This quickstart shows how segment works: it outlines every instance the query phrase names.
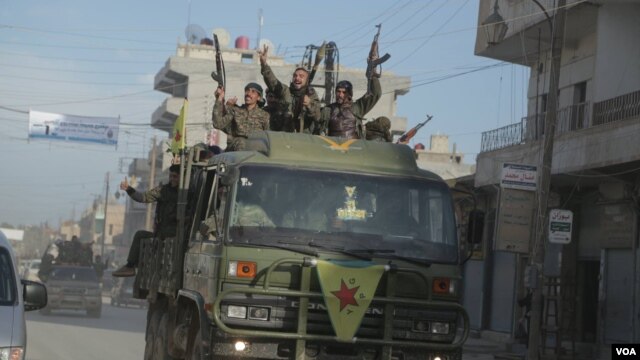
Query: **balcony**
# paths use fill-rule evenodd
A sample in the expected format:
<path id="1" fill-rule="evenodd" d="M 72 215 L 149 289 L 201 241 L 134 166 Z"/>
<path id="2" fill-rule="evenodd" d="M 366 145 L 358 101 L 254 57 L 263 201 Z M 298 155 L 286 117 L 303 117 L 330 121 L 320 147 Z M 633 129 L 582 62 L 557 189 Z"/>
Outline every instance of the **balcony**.
<path id="1" fill-rule="evenodd" d="M 609 124 L 628 119 L 640 117 L 640 90 L 592 104 L 591 102 L 581 103 L 558 109 L 555 136 L 575 131 Z M 481 153 L 501 149 L 512 146 L 533 142 L 541 139 L 544 134 L 544 121 L 545 113 L 532 115 L 522 118 L 520 122 L 482 133 Z"/>
<path id="2" fill-rule="evenodd" d="M 640 161 L 640 143 L 635 141 L 640 129 L 640 90 L 595 103 L 587 102 L 573 105 L 560 109 L 557 114 L 552 174 L 576 172 L 614 165 Z M 517 123 L 482 133 L 481 151 L 477 158 L 476 186 L 481 186 L 498 183 L 500 171 L 503 162 L 517 162 L 525 164 L 539 164 L 542 145 L 542 138 L 545 132 L 544 125 L 545 114 L 538 114 L 523 118 Z"/>

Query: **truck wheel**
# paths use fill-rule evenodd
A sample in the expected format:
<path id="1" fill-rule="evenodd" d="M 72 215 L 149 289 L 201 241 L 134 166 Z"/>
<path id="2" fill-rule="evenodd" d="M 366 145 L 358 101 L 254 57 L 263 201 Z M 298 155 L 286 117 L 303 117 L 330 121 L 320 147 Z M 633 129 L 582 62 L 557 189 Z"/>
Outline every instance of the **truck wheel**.
<path id="1" fill-rule="evenodd" d="M 174 360 L 174 358 L 170 356 L 167 350 L 168 342 L 167 330 L 168 314 L 163 313 L 161 319 L 155 332 L 155 336 L 153 346 L 154 360 Z"/>
<path id="2" fill-rule="evenodd" d="M 202 338 L 201 330 L 199 329 L 194 339 L 193 344 L 191 347 L 191 351 L 190 352 L 185 359 L 188 360 L 203 360 Z"/>

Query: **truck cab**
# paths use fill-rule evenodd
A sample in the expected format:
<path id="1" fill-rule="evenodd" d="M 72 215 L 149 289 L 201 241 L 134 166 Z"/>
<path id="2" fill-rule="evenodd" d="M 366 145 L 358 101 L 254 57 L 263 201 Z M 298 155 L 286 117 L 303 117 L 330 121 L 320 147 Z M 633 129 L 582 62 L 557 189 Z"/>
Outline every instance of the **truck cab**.
<path id="1" fill-rule="evenodd" d="M 458 359 L 469 331 L 468 317 L 460 302 L 462 250 L 458 238 L 453 199 L 447 184 L 435 174 L 418 168 L 412 150 L 404 145 L 288 133 L 260 132 L 247 140 L 247 151 L 225 153 L 208 159 L 194 148 L 185 160 L 179 204 L 179 226 L 176 238 L 144 240 L 142 244 L 140 267 L 136 280 L 135 295 L 150 300 L 145 358 L 209 359 L 217 356 L 280 359 L 439 359 Z"/>

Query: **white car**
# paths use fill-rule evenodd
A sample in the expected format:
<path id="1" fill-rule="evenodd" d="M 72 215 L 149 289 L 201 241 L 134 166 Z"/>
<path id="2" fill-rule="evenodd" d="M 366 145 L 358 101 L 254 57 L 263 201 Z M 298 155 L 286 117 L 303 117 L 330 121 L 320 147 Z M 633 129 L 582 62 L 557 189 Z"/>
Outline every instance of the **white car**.
<path id="1" fill-rule="evenodd" d="M 26 324 L 24 312 L 39 309 L 45 306 L 47 302 L 47 293 L 44 284 L 27 280 L 20 280 L 16 259 L 10 244 L 4 235 L 0 230 L 0 325 L 0 359 L 24 359 L 26 350 Z"/>
<path id="2" fill-rule="evenodd" d="M 23 279 L 34 281 L 40 281 L 39 277 L 38 276 L 38 272 L 40 268 L 41 260 L 39 259 L 34 259 L 30 261 L 29 260 L 28 266 L 23 275 Z"/>

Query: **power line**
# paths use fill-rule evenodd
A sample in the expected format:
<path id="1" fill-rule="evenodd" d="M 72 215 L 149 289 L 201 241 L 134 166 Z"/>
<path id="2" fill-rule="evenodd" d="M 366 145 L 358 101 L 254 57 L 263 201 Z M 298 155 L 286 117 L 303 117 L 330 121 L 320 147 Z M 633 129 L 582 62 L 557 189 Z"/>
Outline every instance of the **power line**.
<path id="1" fill-rule="evenodd" d="M 130 60 L 115 60 L 93 59 L 88 59 L 78 58 L 49 56 L 49 55 L 44 56 L 24 53 L 8 51 L 0 50 L 0 54 L 6 54 L 10 55 L 37 58 L 49 60 L 63 60 L 68 61 L 70 60 L 78 62 L 85 62 L 106 63 L 141 64 L 156 64 L 164 62 L 157 60 L 152 61 Z"/>
<path id="2" fill-rule="evenodd" d="M 163 53 L 172 52 L 172 50 L 162 49 L 153 49 L 131 48 L 120 48 L 108 47 L 86 46 L 57 45 L 36 43 L 21 42 L 9 41 L 0 41 L 0 44 L 6 44 L 22 46 L 34 46 L 40 48 L 58 48 L 65 49 L 88 50 L 98 50 L 119 51 L 142 52 L 161 52 Z"/>

